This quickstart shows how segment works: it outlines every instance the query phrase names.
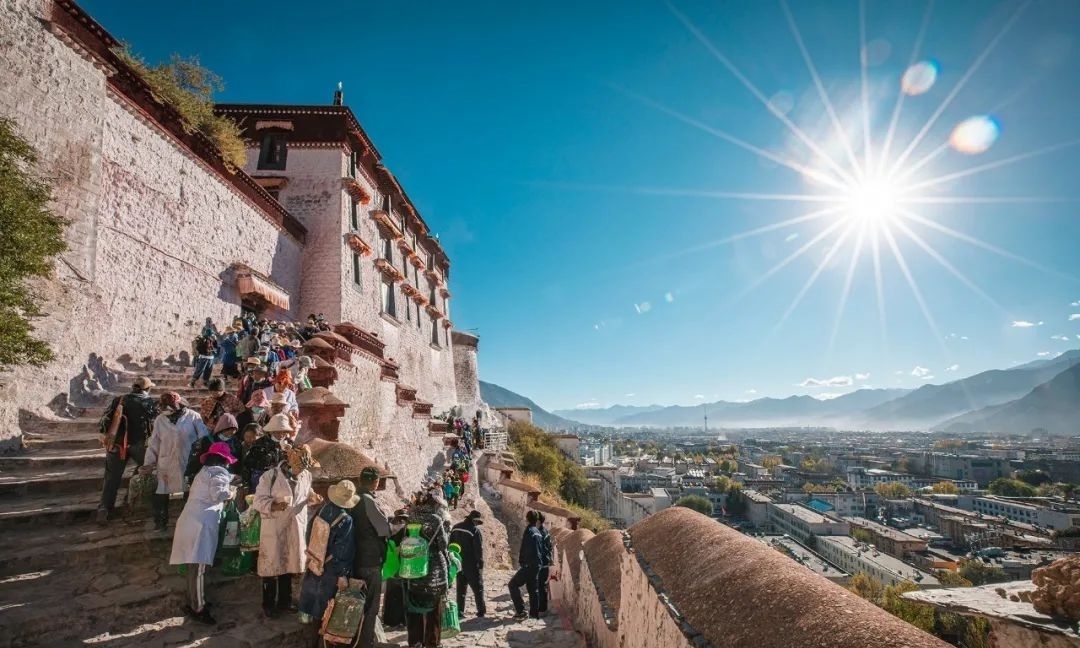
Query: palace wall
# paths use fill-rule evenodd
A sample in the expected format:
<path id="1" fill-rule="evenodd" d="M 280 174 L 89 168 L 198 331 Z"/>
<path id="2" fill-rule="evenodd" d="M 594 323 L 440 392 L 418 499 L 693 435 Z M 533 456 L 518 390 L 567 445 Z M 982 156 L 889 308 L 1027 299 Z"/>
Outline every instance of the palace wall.
<path id="1" fill-rule="evenodd" d="M 55 277 L 40 284 L 48 315 L 34 322 L 37 335 L 51 343 L 57 358 L 45 368 L 18 368 L 2 377 L 0 392 L 0 445 L 11 445 L 18 434 L 18 411 L 45 412 L 64 403 L 90 353 L 112 360 L 125 355 L 136 361 L 186 352 L 204 317 L 225 322 L 239 311 L 239 298 L 227 269 L 236 260 L 272 278 L 297 299 L 302 245 L 230 180 L 107 81 L 110 68 L 85 51 L 53 19 L 52 3 L 38 0 L 16 0 L 0 4 L 0 116 L 13 119 L 19 132 L 38 149 L 41 169 L 54 187 L 54 208 L 71 222 L 67 233 L 70 249 L 57 261 Z"/>

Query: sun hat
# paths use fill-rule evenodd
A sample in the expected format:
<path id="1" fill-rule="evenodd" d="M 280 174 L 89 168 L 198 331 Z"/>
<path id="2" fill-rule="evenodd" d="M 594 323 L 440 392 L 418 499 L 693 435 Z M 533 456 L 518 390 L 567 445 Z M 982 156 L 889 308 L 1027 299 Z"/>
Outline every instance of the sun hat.
<path id="1" fill-rule="evenodd" d="M 155 385 L 148 376 L 140 376 L 133 381 L 133 386 L 144 390 L 153 388 Z"/>
<path id="2" fill-rule="evenodd" d="M 264 390 L 255 390 L 246 405 L 248 407 L 266 407 L 268 404 L 268 400 Z"/>
<path id="3" fill-rule="evenodd" d="M 302 444 L 291 447 L 286 451 L 288 460 L 291 466 L 293 458 L 296 458 L 303 469 L 316 468 L 320 467 L 320 463 L 315 459 L 310 448 L 307 444 Z"/>
<path id="4" fill-rule="evenodd" d="M 281 393 L 275 393 L 273 397 L 270 401 L 271 404 L 288 404 L 288 399 L 282 391 Z M 263 392 L 264 396 L 265 398 L 265 392 Z"/>
<path id="5" fill-rule="evenodd" d="M 272 416 L 263 429 L 265 433 L 280 432 L 292 432 L 293 428 L 287 415 L 283 414 L 277 414 Z"/>
<path id="6" fill-rule="evenodd" d="M 336 484 L 332 485 L 328 488 L 328 499 L 334 504 L 342 508 L 347 509 L 353 508 L 361 499 L 357 493 L 355 485 L 350 480 L 342 480 Z"/>
<path id="7" fill-rule="evenodd" d="M 224 442 L 214 442 L 209 448 L 209 449 L 200 456 L 200 463 L 205 464 L 209 456 L 214 455 L 221 457 L 230 465 L 234 464 L 237 460 L 231 453 L 229 445 Z"/>
<path id="8" fill-rule="evenodd" d="M 238 429 L 238 423 L 235 417 L 230 413 L 225 413 L 218 418 L 213 431 L 215 434 L 227 429 Z"/>
<path id="9" fill-rule="evenodd" d="M 262 361 L 258 358 L 253 356 L 246 359 L 245 364 L 256 367 L 262 367 Z"/>

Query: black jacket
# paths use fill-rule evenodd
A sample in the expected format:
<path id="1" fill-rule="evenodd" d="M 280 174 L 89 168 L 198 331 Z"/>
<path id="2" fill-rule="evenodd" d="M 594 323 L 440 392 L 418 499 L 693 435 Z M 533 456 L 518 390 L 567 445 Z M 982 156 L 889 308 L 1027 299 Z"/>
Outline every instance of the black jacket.
<path id="1" fill-rule="evenodd" d="M 114 444 L 120 445 L 126 436 L 128 446 L 137 446 L 145 444 L 150 434 L 154 420 L 158 414 L 158 401 L 145 392 L 134 392 L 114 398 L 99 421 L 100 433 L 107 433 L 115 410 L 119 403 L 123 401 L 123 417 Z"/>
<path id="2" fill-rule="evenodd" d="M 529 526 L 524 531 L 519 552 L 519 564 L 523 567 L 538 568 L 543 566 L 543 539 L 539 530 L 534 526 Z"/>
<path id="3" fill-rule="evenodd" d="M 387 551 L 387 543 L 390 533 L 389 522 L 371 494 L 360 490 L 361 499 L 349 512 L 354 524 L 356 549 L 354 564 L 354 569 L 369 569 L 382 567 Z"/>
<path id="4" fill-rule="evenodd" d="M 472 573 L 484 569 L 483 550 L 483 537 L 481 528 L 468 519 L 452 527 L 450 535 L 450 542 L 458 544 L 461 548 L 462 570 Z"/>

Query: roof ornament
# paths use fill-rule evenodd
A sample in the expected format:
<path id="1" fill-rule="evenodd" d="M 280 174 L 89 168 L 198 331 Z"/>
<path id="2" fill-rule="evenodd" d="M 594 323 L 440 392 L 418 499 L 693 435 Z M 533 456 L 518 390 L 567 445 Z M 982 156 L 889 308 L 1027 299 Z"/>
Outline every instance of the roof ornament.
<path id="1" fill-rule="evenodd" d="M 343 105 L 343 84 L 339 81 L 337 85 L 337 88 L 334 94 L 333 105 L 338 106 Z"/>

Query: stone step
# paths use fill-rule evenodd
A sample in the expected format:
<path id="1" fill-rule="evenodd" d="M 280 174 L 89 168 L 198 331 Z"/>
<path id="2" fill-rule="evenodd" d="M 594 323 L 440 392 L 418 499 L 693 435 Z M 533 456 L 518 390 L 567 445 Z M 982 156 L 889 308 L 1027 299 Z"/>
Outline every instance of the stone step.
<path id="1" fill-rule="evenodd" d="M 20 430 L 25 434 L 44 434 L 55 433 L 59 434 L 82 433 L 94 433 L 98 432 L 99 417 L 84 416 L 79 418 L 70 419 L 66 418 L 52 418 L 36 417 L 28 418 L 20 423 Z"/>
<path id="2" fill-rule="evenodd" d="M 102 486 L 104 470 L 100 464 L 97 468 L 82 468 L 52 472 L 7 471 L 0 473 L 0 511 L 8 509 L 8 505 L 13 498 L 25 498 L 31 495 L 76 496 L 99 492 Z M 130 476 L 130 470 L 124 474 L 121 486 L 121 494 L 126 486 Z"/>
<path id="3" fill-rule="evenodd" d="M 100 437 L 95 426 L 84 426 L 76 427 L 70 430 L 61 429 L 45 432 L 23 432 L 23 447 L 32 452 L 45 449 L 54 450 L 89 450 L 100 448 Z"/>
<path id="4" fill-rule="evenodd" d="M 21 454 L 0 457 L 0 474 L 17 471 L 27 473 L 33 473 L 44 474 L 94 466 L 102 469 L 105 453 L 100 446 L 96 448 L 81 449 L 59 448 L 32 448 Z"/>
<path id="5" fill-rule="evenodd" d="M 34 526 L 64 524 L 74 521 L 87 520 L 93 516 L 100 499 L 100 492 L 91 491 L 75 495 L 59 493 L 35 493 L 9 501 L 5 501 L 0 509 L 0 528 L 7 529 L 15 525 L 29 525 Z"/>
<path id="6" fill-rule="evenodd" d="M 66 525 L 43 527 L 31 525 L 11 526 L 11 532 L 0 535 L 0 581 L 13 575 L 38 570 L 76 570 L 94 569 L 114 563 L 117 556 L 122 556 L 125 564 L 153 556 L 166 556 L 171 546 L 171 534 L 154 533 L 152 523 L 147 514 L 110 521 L 106 527 L 85 521 Z M 182 506 L 177 501 L 171 508 L 170 530 L 174 528 Z"/>

